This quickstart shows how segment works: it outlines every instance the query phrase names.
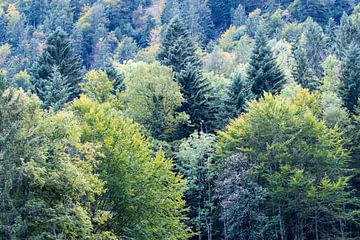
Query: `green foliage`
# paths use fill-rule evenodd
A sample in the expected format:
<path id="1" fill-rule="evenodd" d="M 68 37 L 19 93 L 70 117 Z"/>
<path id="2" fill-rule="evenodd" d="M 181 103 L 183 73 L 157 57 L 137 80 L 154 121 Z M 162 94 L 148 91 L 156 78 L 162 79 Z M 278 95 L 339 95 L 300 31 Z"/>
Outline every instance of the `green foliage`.
<path id="1" fill-rule="evenodd" d="M 215 233 L 214 228 L 215 228 L 214 223 L 215 208 L 214 203 L 212 200 L 214 196 L 214 181 L 215 177 L 213 163 L 215 156 L 215 150 L 214 146 L 215 140 L 215 136 L 209 134 L 194 132 L 189 138 L 184 140 L 179 147 L 178 151 L 175 155 L 178 162 L 178 169 L 186 179 L 188 188 L 185 194 L 187 205 L 190 209 L 189 216 L 189 223 L 197 233 L 201 239 L 203 237 L 211 239 Z"/>
<path id="2" fill-rule="evenodd" d="M 348 186 L 347 179 L 342 177 L 347 175 L 346 166 L 350 156 L 343 146 L 341 134 L 338 128 L 327 128 L 325 124 L 317 119 L 317 96 L 309 94 L 307 90 L 302 90 L 291 98 L 266 94 L 264 98 L 249 103 L 248 111 L 230 124 L 225 132 L 220 132 L 219 147 L 219 153 L 223 156 L 230 156 L 243 151 L 248 155 L 249 163 L 253 165 L 252 174 L 259 185 L 267 190 L 270 195 L 260 208 L 271 220 L 265 234 L 277 234 L 276 240 L 287 236 L 291 238 L 317 239 L 340 236 L 353 236 L 350 227 L 352 223 L 356 224 L 359 205 L 358 201 L 347 190 Z M 334 204 L 328 203 L 334 200 Z M 234 189 L 232 194 L 236 193 Z"/>
<path id="3" fill-rule="evenodd" d="M 345 58 L 341 67 L 340 78 L 342 82 L 342 86 L 341 90 L 344 103 L 348 110 L 353 112 L 356 109 L 360 95 L 360 65 L 359 67 L 360 50 L 359 46 L 354 44 L 350 45 Z"/>
<path id="4" fill-rule="evenodd" d="M 129 63 L 125 65 L 119 66 L 119 70 L 125 76 L 124 83 L 126 87 L 120 97 L 122 98 L 126 109 L 125 114 L 137 122 L 145 126 L 154 138 L 161 140 L 168 140 L 174 138 L 178 127 L 183 124 L 188 120 L 187 114 L 183 112 L 177 112 L 184 101 L 180 91 L 180 86 L 174 81 L 172 72 L 170 68 L 162 66 L 158 63 L 147 64 L 139 62 L 137 63 Z"/>
<path id="5" fill-rule="evenodd" d="M 46 42 L 46 47 L 33 66 L 31 71 L 32 79 L 31 79 L 34 89 L 34 91 L 42 101 L 46 100 L 47 89 L 54 89 L 51 85 L 56 85 L 51 81 L 56 80 L 58 81 L 57 85 L 65 86 L 69 86 L 68 99 L 66 100 L 71 100 L 75 98 L 79 95 L 79 84 L 82 80 L 82 71 L 81 62 L 78 56 L 75 54 L 68 36 L 59 28 L 49 36 Z M 60 74 L 64 83 L 60 83 L 58 79 L 53 77 Z M 58 69 L 59 74 L 54 72 L 54 69 Z M 50 83 L 50 86 L 47 86 Z"/>
<path id="6" fill-rule="evenodd" d="M 187 31 L 179 19 L 174 19 L 167 28 L 162 38 L 161 47 L 158 56 L 159 61 L 164 65 L 170 67 L 174 73 L 174 78 L 181 88 L 181 92 L 185 100 L 181 107 L 179 108 L 178 112 L 186 112 L 190 117 L 192 125 L 188 125 L 184 127 L 183 131 L 186 136 L 194 130 L 212 131 L 212 110 L 209 103 L 210 99 L 205 96 L 210 90 L 209 85 L 203 77 L 201 71 L 201 64 L 200 60 L 196 55 L 194 46 Z"/>
<path id="7" fill-rule="evenodd" d="M 281 89 L 283 84 L 285 81 L 285 77 L 274 58 L 270 48 L 267 44 L 266 39 L 263 33 L 259 33 L 256 39 L 255 45 L 252 56 L 250 60 L 249 65 L 247 71 L 247 78 L 252 84 L 251 90 L 256 97 L 260 97 L 264 92 L 278 93 Z"/>
<path id="8" fill-rule="evenodd" d="M 99 166 L 95 173 L 105 182 L 106 191 L 96 200 L 95 210 L 103 207 L 112 214 L 112 218 L 103 229 L 112 231 L 121 237 L 133 239 L 187 239 L 192 233 L 183 223 L 185 213 L 182 209 L 186 202 L 182 199 L 186 183 L 179 175 L 171 171 L 173 165 L 170 160 L 165 159 L 163 152 L 159 151 L 153 156 L 149 144 L 141 134 L 137 125 L 121 117 L 117 111 L 108 103 L 100 103 L 82 95 L 81 98 L 73 103 L 71 109 L 77 117 L 81 127 L 79 131 L 82 144 L 99 145 Z"/>
<path id="9" fill-rule="evenodd" d="M 268 194 L 266 190 L 259 186 L 251 175 L 251 166 L 246 156 L 242 154 L 236 154 L 224 160 L 224 170 L 217 183 L 216 190 L 217 198 L 219 199 L 222 210 L 222 214 L 221 219 L 224 223 L 224 230 L 223 237 L 226 239 L 263 239 L 267 238 L 272 239 L 273 236 L 266 233 L 266 230 L 271 222 L 261 208 L 265 201 Z"/>
<path id="10" fill-rule="evenodd" d="M 1 92 L 1 103 L 0 112 L 2 133 L 0 139 L 1 148 L 0 153 L 1 164 L 0 171 L 1 180 L 0 188 L 1 208 L 0 223 L 0 236 L 4 239 L 79 239 L 94 238 L 92 218 L 92 214 L 89 208 L 96 196 L 103 191 L 103 182 L 91 172 L 97 163 L 95 159 L 95 152 L 89 150 L 87 146 L 79 144 L 79 136 L 77 131 L 79 127 L 73 115 L 65 112 L 61 112 L 55 115 L 51 112 L 47 113 L 40 112 L 40 102 L 33 96 L 29 97 L 21 91 L 9 89 Z"/>
<path id="11" fill-rule="evenodd" d="M 327 24 L 330 17 L 330 12 L 328 6 L 326 5 L 327 1 L 323 0 L 295 0 L 289 8 L 292 13 L 299 21 L 303 21 L 307 18 L 309 17 L 313 18 L 316 22 L 323 26 Z"/>

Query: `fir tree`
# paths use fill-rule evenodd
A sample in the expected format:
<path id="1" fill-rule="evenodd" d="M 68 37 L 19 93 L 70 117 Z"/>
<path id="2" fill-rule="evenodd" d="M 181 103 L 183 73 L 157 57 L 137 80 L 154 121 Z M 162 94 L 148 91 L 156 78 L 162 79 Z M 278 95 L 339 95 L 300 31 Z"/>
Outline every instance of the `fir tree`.
<path id="1" fill-rule="evenodd" d="M 230 118 L 233 118 L 240 114 L 244 109 L 246 100 L 252 98 L 251 87 L 251 86 L 248 81 L 241 76 L 241 74 L 236 74 L 230 87 L 229 92 L 229 99 L 226 103 L 228 113 Z"/>
<path id="2" fill-rule="evenodd" d="M 37 60 L 31 70 L 32 80 L 32 84 L 33 84 L 35 92 L 43 102 L 46 98 L 44 94 L 46 91 L 46 85 L 50 80 L 53 75 L 54 66 L 57 66 L 59 72 L 64 79 L 68 79 L 68 83 L 71 90 L 68 100 L 70 101 L 78 96 L 80 91 L 79 84 L 82 80 L 82 75 L 81 62 L 79 57 L 75 54 L 71 43 L 66 34 L 59 28 L 46 40 L 46 46 L 43 52 Z"/>
<path id="3" fill-rule="evenodd" d="M 281 89 L 282 86 L 285 81 L 285 77 L 283 73 L 276 62 L 271 51 L 270 47 L 267 45 L 266 38 L 263 33 L 259 33 L 256 38 L 255 46 L 250 61 L 249 66 L 247 70 L 247 74 L 248 80 L 252 82 L 251 90 L 256 95 L 254 96 L 259 97 L 265 92 L 278 93 Z"/>
<path id="4" fill-rule="evenodd" d="M 203 77 L 201 70 L 201 63 L 195 52 L 196 50 L 194 45 L 191 40 L 188 32 L 178 18 L 175 18 L 169 25 L 163 36 L 161 49 L 157 56 L 159 61 L 164 65 L 171 67 L 174 72 L 174 77 L 181 87 L 181 92 L 185 99 L 185 101 L 178 111 L 188 113 L 192 122 L 193 126 L 187 126 L 185 132 L 187 134 L 191 133 L 194 129 L 208 131 L 211 129 L 212 114 L 209 99 L 205 96 L 210 90 L 208 84 Z"/>
<path id="5" fill-rule="evenodd" d="M 44 109 L 45 108 L 53 107 L 55 111 L 59 111 L 62 107 L 67 101 L 71 92 L 71 88 L 69 86 L 68 80 L 65 76 L 64 78 L 59 71 L 58 67 L 55 65 L 53 68 L 50 78 L 47 82 L 47 83 L 44 89 L 45 91 L 41 93 L 44 97 L 43 102 Z"/>
<path id="6" fill-rule="evenodd" d="M 360 49 L 358 45 L 352 44 L 347 51 L 346 56 L 343 62 L 340 73 L 340 77 L 342 82 L 342 96 L 345 106 L 351 111 L 355 111 L 360 95 Z"/>
<path id="7" fill-rule="evenodd" d="M 293 54 L 294 60 L 294 65 L 292 69 L 292 78 L 303 87 L 311 90 L 315 90 L 318 86 L 318 82 L 316 78 L 315 74 L 313 70 L 309 65 L 309 62 L 303 49 L 299 47 L 294 47 Z"/>

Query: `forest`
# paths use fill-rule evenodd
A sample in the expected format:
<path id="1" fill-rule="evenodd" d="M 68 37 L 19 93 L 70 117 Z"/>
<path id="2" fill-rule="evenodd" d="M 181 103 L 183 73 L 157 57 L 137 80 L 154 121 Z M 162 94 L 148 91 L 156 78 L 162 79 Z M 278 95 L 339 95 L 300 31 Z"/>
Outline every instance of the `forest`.
<path id="1" fill-rule="evenodd" d="M 0 0 L 0 240 L 277 240 L 360 240 L 360 0 Z"/>

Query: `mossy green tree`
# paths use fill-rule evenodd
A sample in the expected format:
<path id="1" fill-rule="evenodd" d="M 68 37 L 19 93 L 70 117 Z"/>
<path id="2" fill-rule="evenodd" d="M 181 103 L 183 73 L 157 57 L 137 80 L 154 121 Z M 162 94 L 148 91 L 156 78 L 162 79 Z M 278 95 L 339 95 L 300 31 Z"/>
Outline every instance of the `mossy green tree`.
<path id="1" fill-rule="evenodd" d="M 185 100 L 179 110 L 179 112 L 186 112 L 190 117 L 191 125 L 184 126 L 183 131 L 185 136 L 196 130 L 211 131 L 213 116 L 211 106 L 209 102 L 211 99 L 206 97 L 206 95 L 210 90 L 209 85 L 204 78 L 201 69 L 201 62 L 199 58 L 196 54 L 196 48 L 190 37 L 189 33 L 179 19 L 175 18 L 170 23 L 164 33 L 161 42 L 161 47 L 157 57 L 158 59 L 163 65 L 168 66 L 173 70 L 176 82 L 180 85 L 182 94 Z"/>
<path id="2" fill-rule="evenodd" d="M 259 32 L 256 38 L 255 44 L 247 71 L 247 78 L 252 84 L 251 90 L 258 99 L 264 92 L 279 93 L 285 81 L 285 77 L 282 71 L 278 65 L 269 46 L 267 45 L 267 41 L 263 32 Z"/>
<path id="3" fill-rule="evenodd" d="M 52 79 L 54 70 L 57 68 L 59 73 L 60 73 L 64 82 L 63 84 L 69 86 L 67 95 L 69 96 L 68 101 L 70 101 L 79 96 L 80 91 L 79 84 L 82 80 L 82 66 L 80 58 L 75 54 L 70 40 L 66 33 L 58 27 L 56 31 L 51 34 L 46 41 L 45 49 L 34 64 L 31 70 L 31 80 L 33 85 L 34 91 L 43 102 L 46 98 L 47 92 L 46 88 Z"/>

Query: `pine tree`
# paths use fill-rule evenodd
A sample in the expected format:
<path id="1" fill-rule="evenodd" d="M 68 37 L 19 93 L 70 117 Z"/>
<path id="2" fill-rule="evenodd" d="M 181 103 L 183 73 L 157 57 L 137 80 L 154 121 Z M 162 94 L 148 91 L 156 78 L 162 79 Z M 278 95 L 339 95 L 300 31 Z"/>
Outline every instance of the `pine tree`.
<path id="1" fill-rule="evenodd" d="M 248 80 L 252 82 L 252 86 L 251 89 L 255 96 L 260 97 L 264 92 L 278 93 L 281 89 L 282 86 L 285 81 L 285 77 L 275 60 L 272 53 L 270 48 L 267 44 L 266 38 L 263 33 L 259 33 L 256 38 L 255 46 L 250 61 L 249 66 L 247 70 L 247 74 Z"/>
<path id="2" fill-rule="evenodd" d="M 82 69 L 80 58 L 75 54 L 71 43 L 68 37 L 59 27 L 54 33 L 50 35 L 46 42 L 46 46 L 43 52 L 37 60 L 31 69 L 32 81 L 34 88 L 35 92 L 43 102 L 45 98 L 46 88 L 47 82 L 51 79 L 55 65 L 57 67 L 63 79 L 68 79 L 69 87 L 71 88 L 71 92 L 68 99 L 69 101 L 77 97 L 80 91 L 79 84 L 82 80 Z"/>
<path id="3" fill-rule="evenodd" d="M 185 99 L 185 101 L 178 111 L 188 113 L 193 126 L 187 126 L 184 131 L 186 135 L 192 132 L 194 129 L 207 131 L 211 130 L 212 111 L 206 94 L 210 91 L 208 84 L 203 77 L 201 70 L 201 63 L 195 52 L 196 50 L 194 45 L 191 40 L 188 32 L 178 18 L 175 18 L 169 25 L 162 39 L 162 45 L 157 57 L 160 62 L 164 65 L 171 67 L 174 72 L 174 77 L 181 87 L 181 92 Z"/>
<path id="4" fill-rule="evenodd" d="M 67 101 L 69 97 L 71 92 L 71 88 L 69 87 L 69 83 L 67 78 L 62 76 L 56 64 L 53 68 L 50 78 L 45 86 L 44 90 L 46 90 L 41 94 L 44 96 L 43 103 L 43 107 L 46 108 L 52 107 L 56 111 L 60 110 Z"/>
<path id="5" fill-rule="evenodd" d="M 360 47 L 355 44 L 351 44 L 346 54 L 345 58 L 341 67 L 340 76 L 342 83 L 342 97 L 345 105 L 350 111 L 354 112 L 358 103 L 358 100 L 360 96 Z"/>

